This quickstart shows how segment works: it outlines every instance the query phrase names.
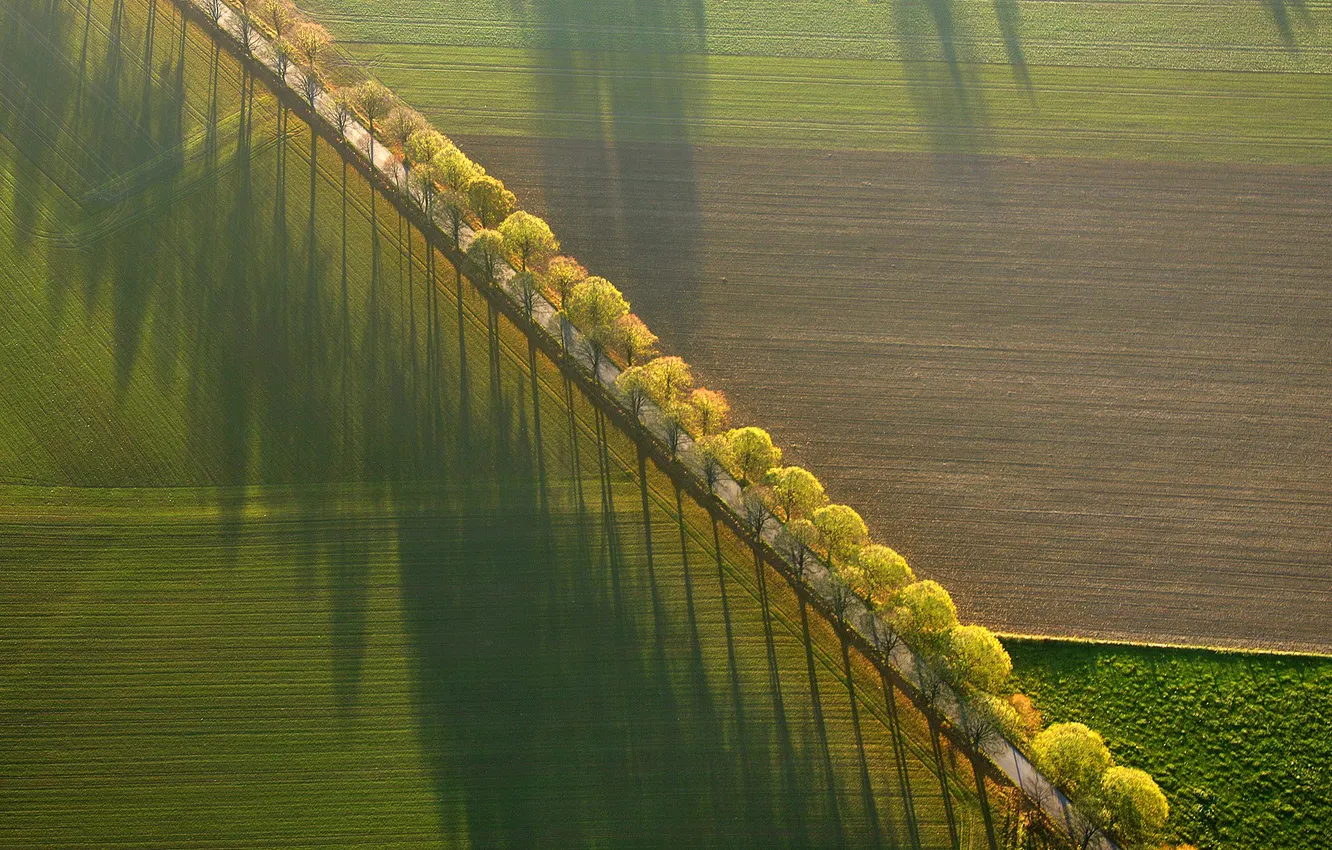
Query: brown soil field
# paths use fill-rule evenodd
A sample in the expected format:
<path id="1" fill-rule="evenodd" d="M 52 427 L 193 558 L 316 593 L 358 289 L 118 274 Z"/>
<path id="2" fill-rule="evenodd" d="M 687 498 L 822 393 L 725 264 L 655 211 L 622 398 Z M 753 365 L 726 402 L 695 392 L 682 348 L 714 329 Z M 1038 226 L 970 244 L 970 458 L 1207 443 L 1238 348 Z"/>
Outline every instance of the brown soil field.
<path id="1" fill-rule="evenodd" d="M 953 590 L 964 615 L 1009 632 L 1332 651 L 1332 252 L 1332 169 L 654 146 L 610 148 L 600 143 L 473 136 L 459 141 L 551 221 L 568 251 L 619 283 L 644 317 L 710 384 L 728 391 L 742 419 L 768 426 L 795 461 L 815 469 L 834 497 L 860 508 L 879 537 Z"/>

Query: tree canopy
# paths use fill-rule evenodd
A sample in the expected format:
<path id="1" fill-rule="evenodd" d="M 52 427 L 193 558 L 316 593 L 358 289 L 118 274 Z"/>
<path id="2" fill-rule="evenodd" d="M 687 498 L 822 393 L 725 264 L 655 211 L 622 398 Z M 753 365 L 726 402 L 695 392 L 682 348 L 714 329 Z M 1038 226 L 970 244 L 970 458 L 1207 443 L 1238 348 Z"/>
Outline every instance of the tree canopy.
<path id="1" fill-rule="evenodd" d="M 854 561 L 864 574 L 867 590 L 867 596 L 874 607 L 881 608 L 890 605 L 895 599 L 900 590 L 915 581 L 915 576 L 904 558 L 890 547 L 879 544 L 870 544 L 861 548 L 854 556 Z"/>
<path id="2" fill-rule="evenodd" d="M 484 175 L 484 170 L 454 146 L 448 146 L 435 157 L 435 165 L 440 169 L 442 185 L 454 192 L 464 195 L 474 180 Z"/>
<path id="3" fill-rule="evenodd" d="M 809 516 L 828 502 L 823 486 L 813 474 L 798 466 L 770 468 L 764 475 L 762 481 L 768 488 L 774 513 L 785 523 L 797 518 Z"/>
<path id="4" fill-rule="evenodd" d="M 471 208 L 483 228 L 492 228 L 505 219 L 513 210 L 516 204 L 516 198 L 498 179 L 488 175 L 482 174 L 473 178 L 467 185 L 467 191 Z"/>
<path id="5" fill-rule="evenodd" d="M 412 133 L 404 147 L 405 156 L 410 163 L 417 166 L 429 163 L 433 164 L 436 158 L 456 148 L 452 141 L 433 128 L 424 127 Z"/>
<path id="6" fill-rule="evenodd" d="M 956 625 L 950 631 L 945 661 L 955 680 L 992 694 L 1000 690 L 1012 671 L 1011 659 L 999 640 L 988 628 L 980 625 Z"/>
<path id="7" fill-rule="evenodd" d="M 393 95 L 388 89 L 376 80 L 367 80 L 356 86 L 352 93 L 356 107 L 368 118 L 372 130 L 375 121 L 383 117 L 389 109 L 393 101 Z"/>
<path id="8" fill-rule="evenodd" d="M 664 412 L 676 412 L 685 396 L 692 388 L 693 376 L 689 365 L 679 357 L 659 357 L 647 363 L 641 367 L 647 383 L 648 392 L 654 401 Z"/>
<path id="9" fill-rule="evenodd" d="M 782 454 L 780 449 L 774 446 L 770 435 L 764 429 L 752 426 L 729 430 L 727 437 L 731 458 L 730 470 L 736 478 L 752 482 L 760 481 L 766 472 L 780 462 Z"/>
<path id="10" fill-rule="evenodd" d="M 719 391 L 698 388 L 691 393 L 689 403 L 694 410 L 698 420 L 701 433 L 706 436 L 713 434 L 728 426 L 730 417 L 730 405 L 725 395 Z"/>
<path id="11" fill-rule="evenodd" d="M 522 272 L 542 268 L 559 249 L 559 243 L 550 228 L 544 220 L 523 210 L 517 210 L 508 216 L 499 226 L 511 263 Z"/>
<path id="12" fill-rule="evenodd" d="M 481 268 L 487 282 L 494 283 L 497 278 L 499 267 L 504 258 L 503 243 L 503 237 L 495 230 L 482 229 L 476 232 L 472 242 L 467 250 L 467 257 L 471 259 Z"/>
<path id="13" fill-rule="evenodd" d="M 646 403 L 651 397 L 649 385 L 649 377 L 642 366 L 635 366 L 626 369 L 620 373 L 616 380 L 616 386 L 625 396 L 635 417 L 640 416 Z"/>
<path id="14" fill-rule="evenodd" d="M 1166 824 L 1169 814 L 1168 801 L 1153 778 L 1142 770 L 1112 765 L 1101 776 L 1101 797 L 1106 823 L 1128 848 L 1143 848 L 1154 846 Z"/>
<path id="15" fill-rule="evenodd" d="M 812 522 L 804 518 L 792 520 L 783 526 L 780 544 L 786 553 L 801 571 L 805 566 L 809 554 L 819 543 L 819 532 Z"/>
<path id="16" fill-rule="evenodd" d="M 813 513 L 811 520 L 820 533 L 825 552 L 830 562 L 837 563 L 849 561 L 868 540 L 868 529 L 858 512 L 846 505 L 832 504 L 819 508 Z"/>
<path id="17" fill-rule="evenodd" d="M 564 306 L 564 310 L 570 321 L 583 332 L 591 343 L 600 351 L 614 342 L 614 333 L 617 320 L 629 312 L 629 304 L 617 288 L 603 277 L 591 276 L 574 285 Z"/>
<path id="18" fill-rule="evenodd" d="M 413 135 L 419 131 L 426 129 L 428 125 L 424 117 L 417 111 L 404 105 L 397 105 L 389 112 L 385 122 L 385 130 L 390 140 L 405 151 L 408 142 Z"/>
<path id="19" fill-rule="evenodd" d="M 277 37 L 282 38 L 291 26 L 295 18 L 295 14 L 290 2 L 286 0 L 265 0 L 262 9 L 265 22 L 270 26 Z"/>
<path id="20" fill-rule="evenodd" d="M 1036 765 L 1048 778 L 1070 795 L 1083 799 L 1096 796 L 1100 793 L 1102 775 L 1115 763 L 1101 735 L 1081 723 L 1055 723 L 1032 739 L 1031 748 Z"/>
<path id="21" fill-rule="evenodd" d="M 894 624 L 898 631 L 918 642 L 923 641 L 932 642 L 944 636 L 957 622 L 956 607 L 947 591 L 934 580 L 923 580 L 912 583 L 902 590 L 893 617 Z"/>
<path id="22" fill-rule="evenodd" d="M 309 22 L 303 22 L 293 31 L 292 40 L 298 51 L 305 61 L 307 69 L 314 71 L 316 67 L 320 53 L 331 43 L 331 37 L 326 29 L 317 23 Z"/>
<path id="23" fill-rule="evenodd" d="M 358 110 L 366 116 L 368 122 L 369 138 L 369 152 L 371 160 L 374 161 L 375 122 L 385 115 L 393 101 L 393 95 L 388 89 L 376 80 L 367 80 L 357 86 L 353 91 L 353 100 Z"/>
<path id="24" fill-rule="evenodd" d="M 721 473 L 730 465 L 729 444 L 724 435 L 705 435 L 695 442 L 696 453 L 705 478 L 710 488 L 720 479 Z"/>
<path id="25" fill-rule="evenodd" d="M 655 354 L 658 338 L 636 314 L 630 313 L 618 318 L 616 331 L 617 347 L 624 354 L 626 365 L 633 367 L 638 362 Z"/>
<path id="26" fill-rule="evenodd" d="M 588 277 L 588 270 L 571 257 L 559 256 L 552 259 L 548 264 L 545 272 L 542 281 L 552 295 L 557 296 L 559 306 L 564 306 L 574 286 Z"/>

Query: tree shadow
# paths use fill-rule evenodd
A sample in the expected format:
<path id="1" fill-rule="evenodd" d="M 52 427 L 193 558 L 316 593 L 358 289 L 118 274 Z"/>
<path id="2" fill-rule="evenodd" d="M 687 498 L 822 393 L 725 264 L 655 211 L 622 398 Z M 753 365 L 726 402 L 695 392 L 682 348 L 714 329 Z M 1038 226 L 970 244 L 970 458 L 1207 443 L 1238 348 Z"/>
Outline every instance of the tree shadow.
<path id="1" fill-rule="evenodd" d="M 691 128 L 704 96 L 706 26 L 701 1 L 670 5 L 650 0 L 532 0 L 525 14 L 542 39 L 539 44 L 545 63 L 537 86 L 546 105 L 540 127 L 548 216 L 567 241 L 567 249 L 620 284 L 650 323 L 672 336 L 687 339 L 695 327 L 701 269 L 696 259 L 702 217 Z"/>
<path id="2" fill-rule="evenodd" d="M 400 298 L 384 271 L 405 262 L 409 281 L 431 281 L 438 254 L 412 251 L 388 206 L 328 146 L 290 129 L 274 98 L 230 58 L 186 51 L 209 84 L 181 89 L 174 66 L 149 86 L 152 145 L 134 142 L 143 157 L 177 149 L 186 125 L 196 121 L 208 142 L 198 156 L 117 187 L 76 240 L 43 246 L 89 283 L 89 313 L 109 304 L 111 377 L 125 405 L 144 404 L 148 377 L 161 397 L 182 399 L 179 456 L 168 463 L 146 446 L 115 473 L 87 473 L 78 484 L 155 486 L 202 482 L 217 487 L 222 544 L 234 560 L 248 556 L 240 540 L 252 511 L 289 510 L 298 590 L 328 596 L 332 700 L 344 725 L 360 718 L 373 566 L 386 556 L 369 548 L 368 523 L 391 523 L 418 730 L 445 831 L 482 846 L 606 844 L 610 846 L 807 845 L 829 808 L 826 768 L 798 752 L 792 725 L 806 721 L 795 635 L 775 631 L 767 567 L 726 562 L 715 524 L 716 580 L 690 563 L 691 533 L 680 498 L 636 452 L 635 446 L 462 278 L 444 264 L 429 298 Z M 51 101 L 72 112 L 80 97 L 116 120 L 36 155 L 95 169 L 130 161 L 144 91 L 131 58 L 151 68 L 182 51 L 160 22 L 149 59 L 126 35 L 148 31 L 135 0 L 120 5 L 123 57 L 92 48 L 86 74 L 51 74 Z M 434 365 L 428 394 L 408 379 L 417 356 Z M 490 380 L 471 380 L 483 344 L 487 350 Z M 70 154 L 80 146 L 116 154 L 96 162 Z M 81 20 L 58 31 L 79 50 Z M 112 22 L 95 19 L 90 31 L 110 40 Z M 845 844 L 859 846 L 866 838 L 848 822 Z M 680 551 L 652 535 L 679 533 Z M 438 321 L 456 299 L 458 322 Z M 431 315 L 425 339 L 412 329 Z"/>
<path id="3" fill-rule="evenodd" d="M 1263 5 L 1271 17 L 1283 46 L 1288 52 L 1299 53 L 1295 30 L 1296 21 L 1305 28 L 1312 26 L 1311 14 L 1304 0 L 1262 0 Z"/>
<path id="4" fill-rule="evenodd" d="M 935 154 L 945 156 L 955 167 L 967 164 L 957 156 L 976 154 L 983 150 L 988 124 L 981 85 L 976 78 L 975 64 L 963 53 L 969 40 L 963 22 L 956 16 L 952 0 L 895 0 L 892 11 L 907 89 L 917 120 L 921 125 Z M 1026 68 L 1020 42 L 1017 13 L 1002 6 L 1011 0 L 996 0 L 1001 30 L 1011 63 L 1016 55 L 1021 64 L 1014 63 L 1015 70 L 1025 76 Z"/>

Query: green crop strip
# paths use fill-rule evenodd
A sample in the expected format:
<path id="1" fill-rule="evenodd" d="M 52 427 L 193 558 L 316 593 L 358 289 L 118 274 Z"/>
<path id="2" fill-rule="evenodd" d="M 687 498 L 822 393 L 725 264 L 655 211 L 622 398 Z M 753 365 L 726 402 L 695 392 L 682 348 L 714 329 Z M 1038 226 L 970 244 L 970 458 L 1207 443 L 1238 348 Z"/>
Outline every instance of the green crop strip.
<path id="1" fill-rule="evenodd" d="M 1257 4 L 1091 3 L 954 3 L 950 4 L 703 3 L 697 16 L 673 6 L 634 11 L 621 4 L 532 4 L 525 13 L 503 4 L 409 3 L 386 15 L 362 4 L 312 2 L 314 14 L 333 28 L 346 50 L 448 132 L 745 146 L 1311 164 L 1329 163 L 1327 98 L 1331 57 L 1323 6 L 1310 6 L 1281 24 Z"/>

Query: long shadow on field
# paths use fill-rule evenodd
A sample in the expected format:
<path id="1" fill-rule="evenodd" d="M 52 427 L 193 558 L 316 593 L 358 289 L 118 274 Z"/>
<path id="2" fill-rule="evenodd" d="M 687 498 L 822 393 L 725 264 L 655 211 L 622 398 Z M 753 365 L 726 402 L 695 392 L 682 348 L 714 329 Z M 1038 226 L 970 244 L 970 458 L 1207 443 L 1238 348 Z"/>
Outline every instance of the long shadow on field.
<path id="1" fill-rule="evenodd" d="M 705 27 L 702 2 L 666 4 L 649 0 L 531 0 L 526 13 L 544 39 L 541 45 L 546 61 L 539 87 L 546 105 L 540 135 L 555 141 L 546 148 L 544 163 L 550 213 L 573 254 L 618 279 L 651 324 L 673 337 L 687 337 L 693 330 L 701 267 L 697 256 L 702 218 L 689 126 L 703 99 Z"/>
<path id="2" fill-rule="evenodd" d="M 1293 18 L 1297 18 L 1301 25 L 1307 27 L 1311 25 L 1311 18 L 1308 8 L 1303 0 L 1261 0 L 1271 17 L 1283 45 L 1289 51 L 1298 53 Z"/>
<path id="3" fill-rule="evenodd" d="M 646 542 L 680 534 L 677 516 L 641 486 L 633 449 L 582 402 L 576 402 L 574 456 L 552 449 L 539 465 L 534 447 L 555 445 L 559 437 L 535 432 L 536 415 L 525 389 L 531 373 L 520 350 L 502 356 L 499 386 L 519 388 L 488 399 L 475 395 L 476 421 L 496 422 L 488 449 L 470 446 L 456 457 L 454 487 L 399 513 L 401 595 L 413 655 L 420 731 L 435 778 L 444 828 L 478 846 L 788 846 L 798 838 L 786 828 L 824 810 L 825 784 L 812 761 L 782 755 L 772 729 L 740 729 L 716 707 L 768 700 L 764 642 L 751 609 L 744 642 L 730 641 L 726 653 L 718 621 L 715 635 L 698 636 L 700 594 L 716 605 L 717 581 L 685 569 L 685 549 L 654 544 L 649 562 Z M 560 423 L 568 416 L 557 381 L 547 378 L 539 397 L 541 422 Z M 563 481 L 578 468 L 587 497 L 582 507 Z M 867 836 L 855 835 L 847 844 L 866 847 Z M 750 793 L 782 785 L 785 794 Z M 543 495 L 542 474 L 554 479 Z M 651 519 L 644 525 L 644 494 Z"/>
<path id="4" fill-rule="evenodd" d="M 224 57 L 213 85 L 180 88 L 173 72 L 146 87 L 129 73 L 146 50 L 145 2 L 116 3 L 118 25 L 93 8 L 125 53 L 91 48 L 86 74 L 53 75 L 51 104 L 104 99 L 103 115 L 132 114 L 130 136 L 146 121 L 166 151 L 184 124 L 210 116 L 205 155 L 118 192 L 75 237 L 42 235 L 55 289 L 67 278 L 92 280 L 83 296 L 88 315 L 108 323 L 110 404 L 71 397 L 60 417 L 98 423 L 69 463 L 71 482 L 96 485 L 221 485 L 221 544 L 235 555 L 247 510 L 290 510 L 298 588 L 330 596 L 333 695 L 344 720 L 359 712 L 372 562 L 362 527 L 343 518 L 348 501 L 360 515 L 397 523 L 401 589 L 423 749 L 435 777 L 443 828 L 478 845 L 777 846 L 800 840 L 787 826 L 814 823 L 829 812 L 821 763 L 784 724 L 809 725 L 804 700 L 773 676 L 781 652 L 747 577 L 686 567 L 688 533 L 672 491 L 642 486 L 633 447 L 544 365 L 534 367 L 512 330 L 467 292 L 456 324 L 424 311 L 428 298 L 403 298 L 393 271 L 403 251 L 395 213 L 296 121 L 286 125 L 272 97 Z M 118 155 L 89 163 L 131 162 L 121 130 L 89 123 L 86 139 L 55 131 L 48 162 L 58 166 L 80 145 Z M 179 43 L 159 19 L 150 56 L 179 55 Z M 413 362 L 429 363 L 427 392 L 411 383 Z M 200 50 L 195 68 L 213 77 L 209 52 Z M 78 25 L 48 31 L 78 44 Z M 34 434 L 61 423 L 33 418 Z M 864 843 L 848 822 L 847 845 Z M 423 280 L 419 253 L 411 280 Z"/>
<path id="5" fill-rule="evenodd" d="M 922 126 L 937 154 L 968 154 L 981 152 L 987 121 L 982 91 L 963 51 L 967 34 L 953 7 L 953 0 L 894 0 L 893 13 L 905 77 L 917 120 Z M 1012 62 L 1017 57 L 1021 64 L 1020 78 L 1025 76 L 1025 63 L 1022 59 L 1016 10 L 1003 5 L 1008 0 L 995 0 L 1007 54 Z"/>

